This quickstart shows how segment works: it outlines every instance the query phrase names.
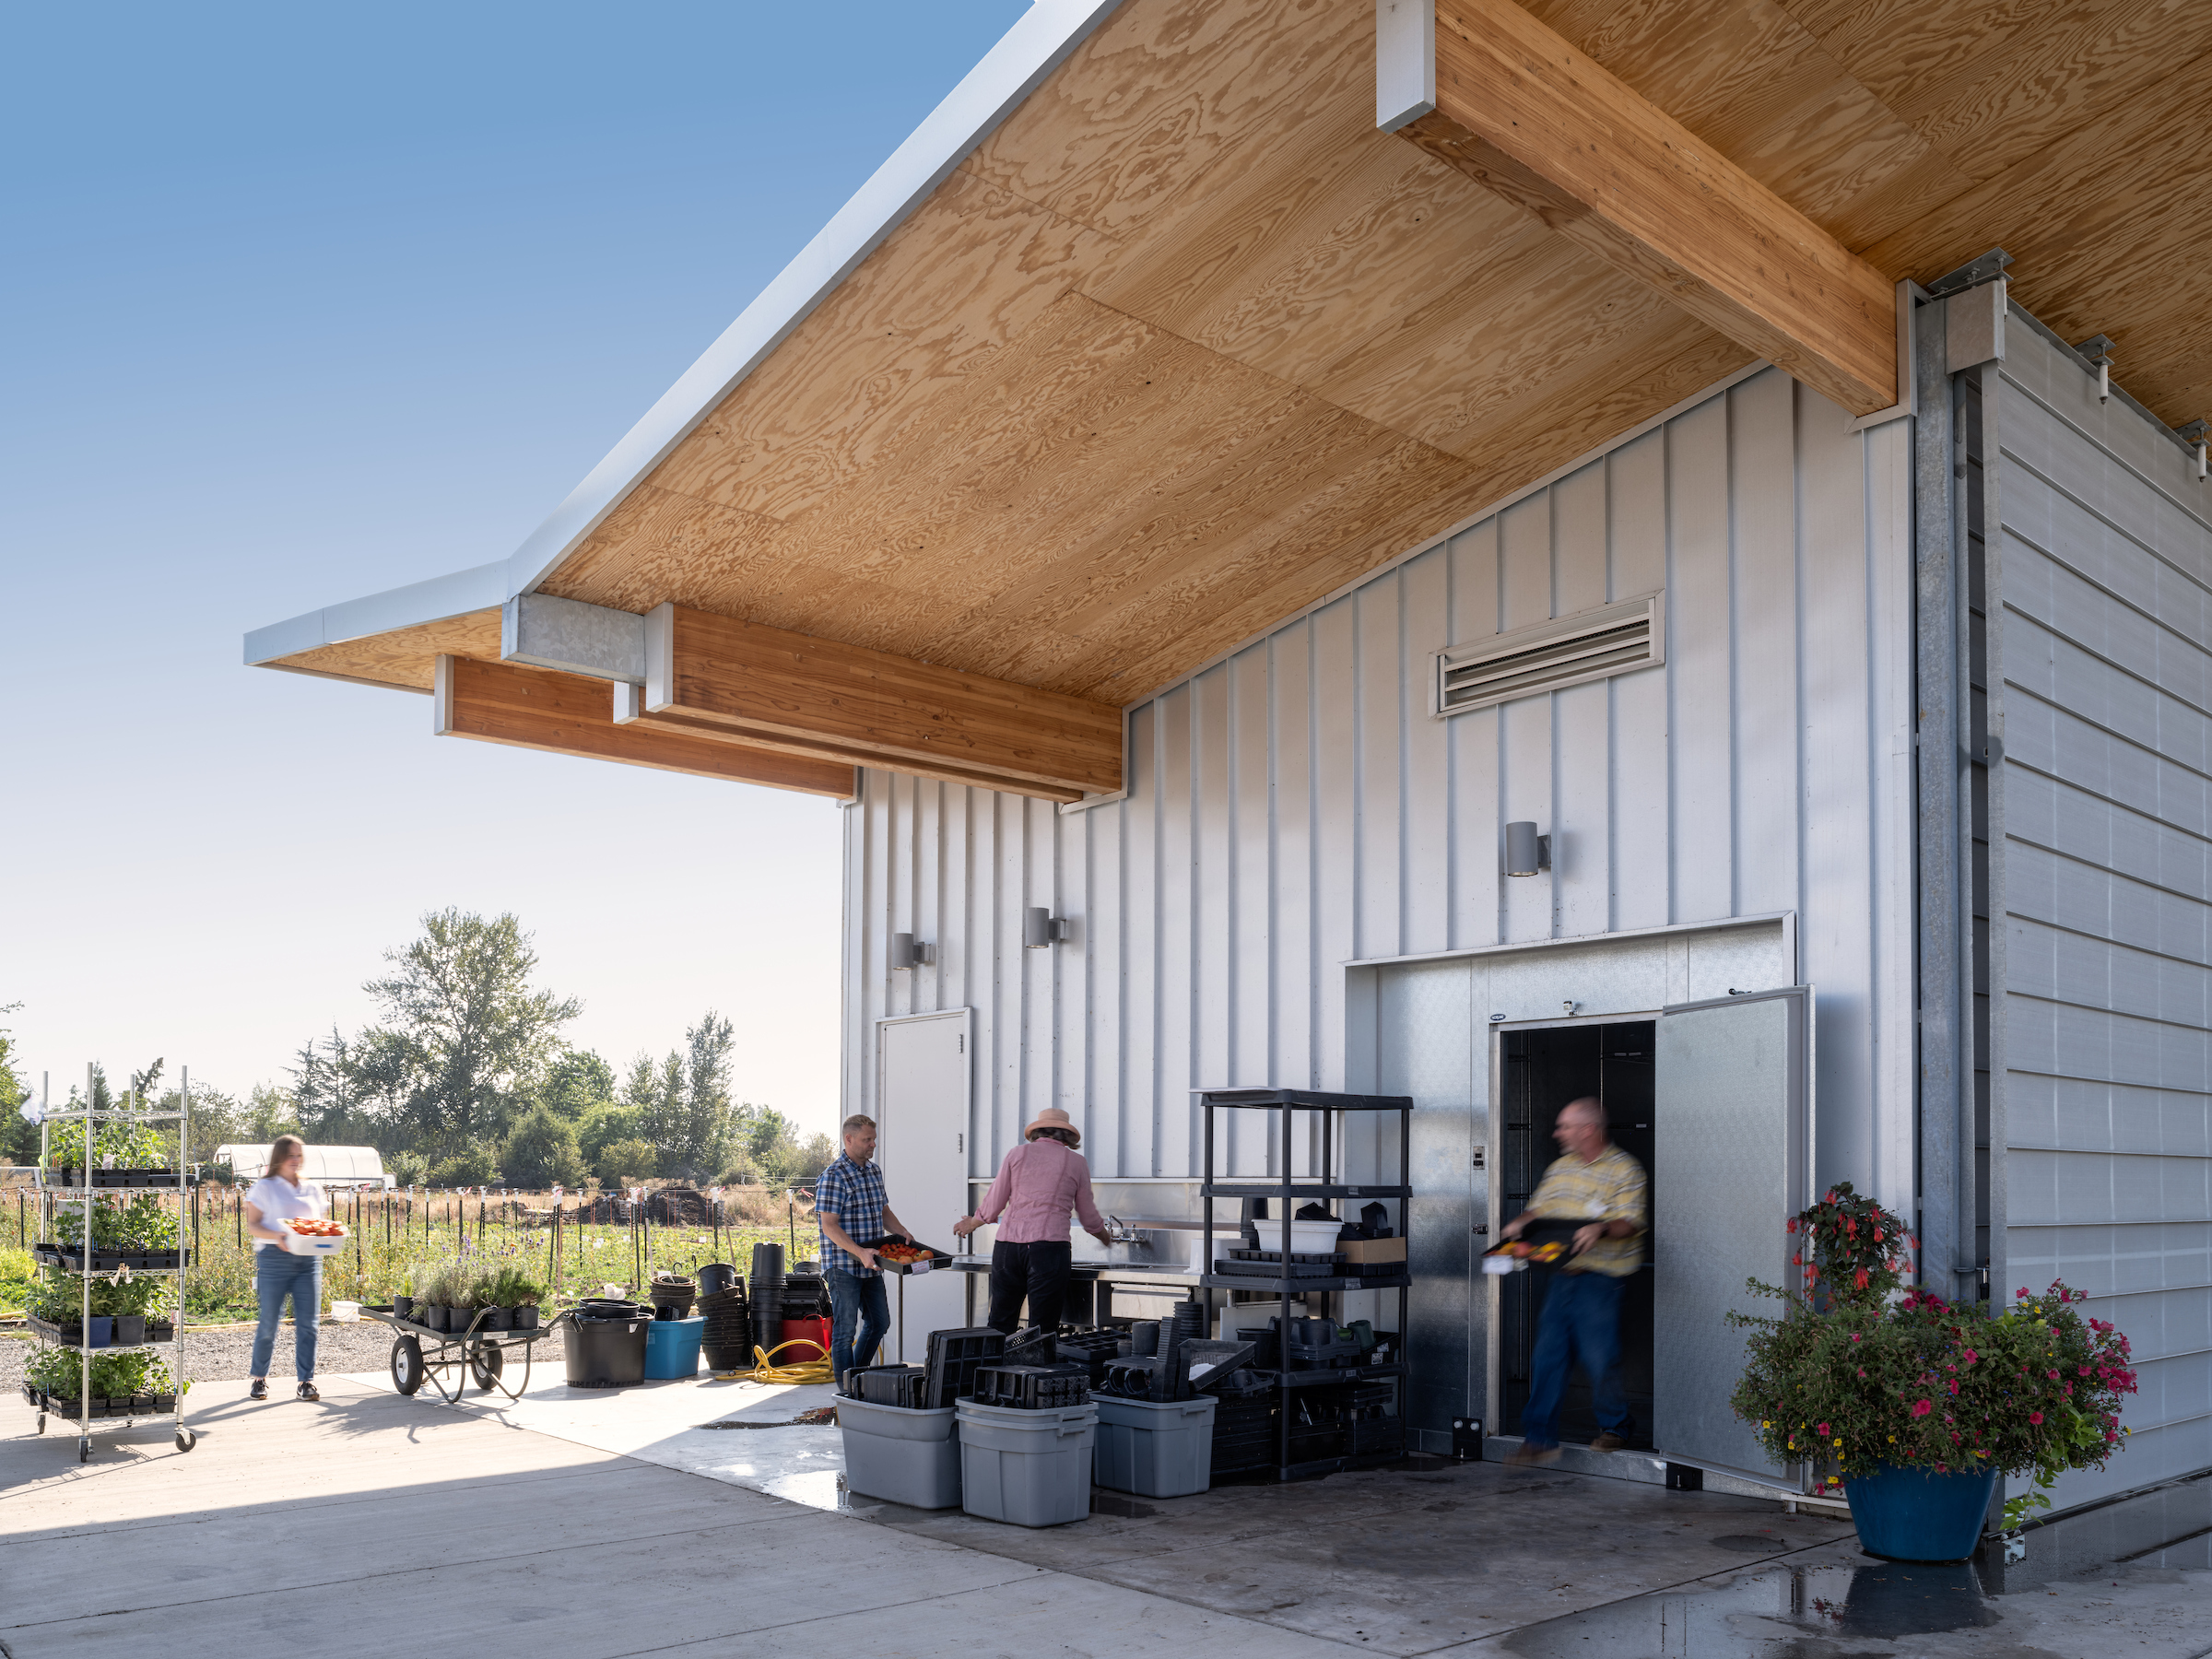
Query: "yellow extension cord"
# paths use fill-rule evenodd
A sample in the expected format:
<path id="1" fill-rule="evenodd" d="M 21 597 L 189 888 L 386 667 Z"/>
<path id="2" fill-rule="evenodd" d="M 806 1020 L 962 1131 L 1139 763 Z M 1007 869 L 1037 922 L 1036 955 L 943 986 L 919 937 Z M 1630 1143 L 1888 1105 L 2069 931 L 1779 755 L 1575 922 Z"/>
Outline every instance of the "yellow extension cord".
<path id="1" fill-rule="evenodd" d="M 721 1380 L 750 1381 L 766 1384 L 789 1385 L 830 1384 L 833 1382 L 828 1354 L 819 1344 L 805 1339 L 794 1339 L 767 1351 L 755 1347 L 756 1365 L 750 1371 L 739 1371 L 721 1374 Z M 821 1357 L 818 1361 L 789 1364 L 779 1366 L 772 1363 L 776 1356 L 794 1347 L 812 1347 Z"/>

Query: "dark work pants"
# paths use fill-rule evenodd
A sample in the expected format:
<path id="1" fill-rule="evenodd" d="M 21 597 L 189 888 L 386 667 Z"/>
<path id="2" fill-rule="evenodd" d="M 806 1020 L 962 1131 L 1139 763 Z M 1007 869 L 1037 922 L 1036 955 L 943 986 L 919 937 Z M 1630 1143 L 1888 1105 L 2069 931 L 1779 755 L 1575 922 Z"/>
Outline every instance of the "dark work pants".
<path id="1" fill-rule="evenodd" d="M 1535 1448 L 1557 1445 L 1559 1411 L 1576 1359 L 1591 1381 L 1594 1414 L 1601 1429 L 1626 1436 L 1631 1427 L 1619 1376 L 1619 1310 L 1625 1279 L 1594 1272 L 1555 1272 L 1540 1313 L 1531 1362 L 1531 1388 L 1522 1420 L 1524 1443 Z"/>
<path id="2" fill-rule="evenodd" d="M 1024 1297 L 1028 1299 L 1030 1325 L 1046 1330 L 1057 1329 L 1071 1277 L 1072 1241 L 1022 1243 L 1001 1241 L 994 1243 L 989 1281 L 990 1305 L 987 1324 L 1009 1335 L 1015 1332 Z"/>

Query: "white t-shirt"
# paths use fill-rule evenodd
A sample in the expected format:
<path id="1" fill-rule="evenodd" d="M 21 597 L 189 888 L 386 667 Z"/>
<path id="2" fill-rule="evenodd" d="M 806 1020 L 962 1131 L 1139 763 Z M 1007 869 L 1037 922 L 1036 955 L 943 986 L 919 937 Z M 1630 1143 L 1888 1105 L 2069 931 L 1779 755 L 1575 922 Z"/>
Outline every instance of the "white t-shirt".
<path id="1" fill-rule="evenodd" d="M 246 1202 L 258 1208 L 265 1227 L 285 1218 L 322 1218 L 327 1206 L 319 1185 L 311 1182 L 296 1186 L 281 1176 L 265 1176 L 256 1181 L 246 1195 Z M 257 1249 L 281 1249 L 279 1245 L 257 1238 L 253 1241 Z"/>

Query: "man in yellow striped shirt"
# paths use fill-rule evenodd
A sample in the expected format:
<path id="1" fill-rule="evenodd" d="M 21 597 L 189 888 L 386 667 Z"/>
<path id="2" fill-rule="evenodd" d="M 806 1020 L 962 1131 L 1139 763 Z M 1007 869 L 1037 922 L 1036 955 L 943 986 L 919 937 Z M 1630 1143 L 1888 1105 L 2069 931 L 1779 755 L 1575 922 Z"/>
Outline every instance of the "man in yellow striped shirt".
<path id="1" fill-rule="evenodd" d="M 1530 1394 L 1523 1415 L 1523 1446 L 1507 1460 L 1521 1465 L 1543 1465 L 1558 1461 L 1558 1411 L 1576 1358 L 1591 1378 L 1595 1416 L 1601 1431 L 1591 1446 L 1606 1453 L 1624 1446 L 1630 1425 L 1619 1378 L 1619 1306 L 1623 1285 L 1641 1265 L 1649 1208 L 1647 1174 L 1634 1158 L 1610 1143 L 1604 1108 L 1595 1097 L 1583 1097 L 1560 1109 L 1554 1134 L 1564 1154 L 1549 1167 L 1523 1213 L 1500 1230 L 1512 1239 L 1537 1218 L 1581 1218 L 1569 1261 L 1554 1274 L 1545 1300 L 1531 1360 Z"/>

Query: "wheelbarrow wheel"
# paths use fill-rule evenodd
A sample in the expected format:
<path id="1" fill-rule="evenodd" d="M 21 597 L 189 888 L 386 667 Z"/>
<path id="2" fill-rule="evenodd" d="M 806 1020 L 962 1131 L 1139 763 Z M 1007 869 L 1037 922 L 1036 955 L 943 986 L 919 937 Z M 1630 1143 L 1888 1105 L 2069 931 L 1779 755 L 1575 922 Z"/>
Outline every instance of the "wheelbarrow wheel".
<path id="1" fill-rule="evenodd" d="M 411 1335 L 402 1335 L 394 1338 L 391 1357 L 391 1371 L 397 1392 L 404 1396 L 412 1396 L 419 1390 L 425 1379 L 425 1366 L 418 1340 Z"/>
<path id="2" fill-rule="evenodd" d="M 482 1348 L 472 1361 L 472 1371 L 479 1391 L 489 1393 L 499 1384 L 503 1370 L 502 1350 L 495 1346 Z"/>

